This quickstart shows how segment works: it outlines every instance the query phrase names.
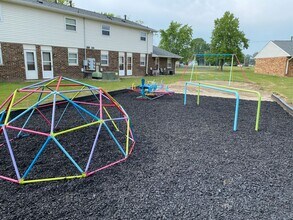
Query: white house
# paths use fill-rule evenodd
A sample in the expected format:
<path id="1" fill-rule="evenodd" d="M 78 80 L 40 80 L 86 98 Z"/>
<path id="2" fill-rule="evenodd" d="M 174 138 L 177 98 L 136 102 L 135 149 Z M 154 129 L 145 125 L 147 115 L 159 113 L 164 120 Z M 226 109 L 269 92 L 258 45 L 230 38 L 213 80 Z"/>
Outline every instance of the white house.
<path id="1" fill-rule="evenodd" d="M 268 74 L 272 75 L 289 76 L 293 76 L 293 37 L 291 37 L 291 40 L 278 40 L 270 41 L 255 57 L 256 64 L 255 65 L 255 72 L 258 73 Z"/>
<path id="2" fill-rule="evenodd" d="M 41 0 L 0 0 L 0 81 L 7 80 L 30 79 L 38 79 L 49 78 L 60 74 L 73 77 L 82 77 L 82 70 L 87 71 L 93 70 L 96 65 L 103 71 L 118 71 L 120 76 L 137 75 L 144 75 L 148 72 L 149 60 L 152 59 L 153 45 L 153 34 L 156 30 L 122 18 L 110 17 L 105 15 L 81 9 Z"/>

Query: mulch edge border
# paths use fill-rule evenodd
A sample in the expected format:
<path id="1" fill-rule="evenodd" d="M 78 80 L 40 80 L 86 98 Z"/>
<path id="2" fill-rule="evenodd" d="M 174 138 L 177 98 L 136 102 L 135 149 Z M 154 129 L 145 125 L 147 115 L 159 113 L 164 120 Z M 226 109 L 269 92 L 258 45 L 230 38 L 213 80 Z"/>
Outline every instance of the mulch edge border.
<path id="1" fill-rule="evenodd" d="M 276 102 L 287 112 L 292 116 L 293 116 L 293 108 L 284 100 L 279 96 L 273 93 L 271 96 L 272 99 Z"/>

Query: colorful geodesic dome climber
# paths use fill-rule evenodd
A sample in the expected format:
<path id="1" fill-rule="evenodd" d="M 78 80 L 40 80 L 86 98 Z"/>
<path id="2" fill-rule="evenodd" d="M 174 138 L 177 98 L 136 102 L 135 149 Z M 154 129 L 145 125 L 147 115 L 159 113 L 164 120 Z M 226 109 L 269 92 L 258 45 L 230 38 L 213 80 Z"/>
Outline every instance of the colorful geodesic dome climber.
<path id="1" fill-rule="evenodd" d="M 83 178 L 123 161 L 132 153 L 135 143 L 128 114 L 116 100 L 103 89 L 60 76 L 52 79 L 46 80 L 14 91 L 0 107 L 0 179 L 22 184 L 66 179 Z"/>

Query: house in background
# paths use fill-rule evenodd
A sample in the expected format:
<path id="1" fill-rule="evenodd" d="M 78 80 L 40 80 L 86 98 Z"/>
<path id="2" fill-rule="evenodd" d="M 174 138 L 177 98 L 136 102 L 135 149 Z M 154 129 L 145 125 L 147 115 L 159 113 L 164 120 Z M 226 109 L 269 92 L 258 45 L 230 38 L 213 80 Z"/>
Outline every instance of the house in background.
<path id="1" fill-rule="evenodd" d="M 289 76 L 293 77 L 293 37 L 291 37 L 291 40 L 277 41 L 279 40 L 271 41 L 255 56 L 255 72 L 258 73 L 274 75 L 285 76 Z"/>
<path id="2" fill-rule="evenodd" d="M 83 77 L 82 71 L 92 71 L 97 67 L 101 72 L 112 71 L 119 72 L 119 76 L 142 76 L 148 73 L 150 65 L 153 68 L 153 55 L 157 55 L 153 51 L 153 34 L 156 30 L 131 21 L 127 20 L 126 16 L 122 18 L 111 17 L 101 14 L 60 4 L 48 2 L 43 0 L 0 0 L 0 81 L 35 79 L 46 79 L 60 74 L 75 78 Z M 160 61 L 160 66 L 166 68 L 170 67 L 174 69 L 174 63 L 168 61 L 170 56 L 159 57 Z"/>
<path id="3" fill-rule="evenodd" d="M 175 65 L 176 61 L 177 61 L 183 57 L 165 50 L 155 46 L 153 46 L 153 50 L 152 59 L 150 59 L 149 68 L 149 74 L 155 75 L 162 74 L 175 74 Z"/>

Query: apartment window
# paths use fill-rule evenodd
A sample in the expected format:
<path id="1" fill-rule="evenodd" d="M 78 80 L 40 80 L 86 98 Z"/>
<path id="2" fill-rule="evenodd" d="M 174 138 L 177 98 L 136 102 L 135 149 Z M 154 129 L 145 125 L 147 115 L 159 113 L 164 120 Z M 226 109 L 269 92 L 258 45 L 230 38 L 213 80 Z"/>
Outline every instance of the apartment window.
<path id="1" fill-rule="evenodd" d="M 140 40 L 142 41 L 146 41 L 147 36 L 146 32 L 141 32 L 140 35 Z"/>
<path id="2" fill-rule="evenodd" d="M 102 25 L 102 35 L 109 36 L 110 36 L 110 26 L 108 25 Z"/>
<path id="3" fill-rule="evenodd" d="M 140 66 L 145 66 L 146 60 L 146 55 L 144 54 L 140 54 Z"/>
<path id="4" fill-rule="evenodd" d="M 66 21 L 65 20 L 66 24 L 66 30 L 72 31 L 76 31 L 76 20 L 74 19 L 68 18 L 65 19 Z"/>
<path id="5" fill-rule="evenodd" d="M 104 66 L 108 66 L 109 64 L 109 58 L 108 51 L 101 51 L 101 65 Z"/>
<path id="6" fill-rule="evenodd" d="M 69 48 L 68 51 L 68 65 L 73 66 L 78 66 L 78 49 L 73 48 Z"/>
<path id="7" fill-rule="evenodd" d="M 1 43 L 0 46 L 0 65 L 3 65 L 2 52 Z"/>
<path id="8" fill-rule="evenodd" d="M 172 68 L 172 65 L 171 58 L 168 58 L 167 61 L 167 68 Z"/>

